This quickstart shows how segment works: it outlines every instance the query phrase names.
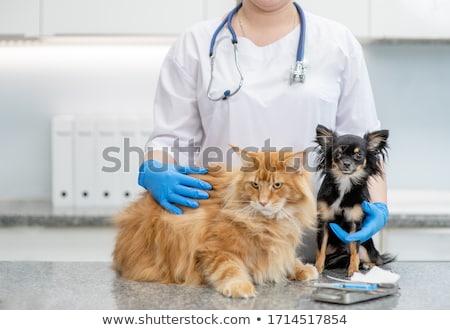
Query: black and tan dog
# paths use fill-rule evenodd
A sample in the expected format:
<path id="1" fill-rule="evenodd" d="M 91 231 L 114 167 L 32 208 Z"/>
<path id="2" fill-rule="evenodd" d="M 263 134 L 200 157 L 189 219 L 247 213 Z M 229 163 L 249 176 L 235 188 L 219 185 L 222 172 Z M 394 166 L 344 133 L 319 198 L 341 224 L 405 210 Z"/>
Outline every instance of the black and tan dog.
<path id="1" fill-rule="evenodd" d="M 318 249 L 316 259 L 316 267 L 320 273 L 326 268 L 348 267 L 348 277 L 359 270 L 361 261 L 361 266 L 371 266 L 384 264 L 395 259 L 389 254 L 380 255 L 375 247 L 372 238 L 362 243 L 358 242 L 343 243 L 328 227 L 330 222 L 336 223 L 349 233 L 360 230 L 364 214 L 361 205 L 362 201 L 369 201 L 368 182 L 369 177 L 382 174 L 382 165 L 387 153 L 388 130 L 381 130 L 368 133 L 361 137 L 354 135 L 345 135 L 339 136 L 326 127 L 319 125 L 316 130 L 316 140 L 318 144 L 319 158 L 319 169 L 324 177 L 318 193 L 317 205 L 318 209 L 318 230 L 317 237 Z"/>

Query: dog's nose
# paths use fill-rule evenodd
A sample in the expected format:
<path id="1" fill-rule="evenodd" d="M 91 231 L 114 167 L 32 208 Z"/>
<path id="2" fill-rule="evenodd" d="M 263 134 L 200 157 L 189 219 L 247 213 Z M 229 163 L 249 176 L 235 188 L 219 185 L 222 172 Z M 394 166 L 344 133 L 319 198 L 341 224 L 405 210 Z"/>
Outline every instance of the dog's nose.
<path id="1" fill-rule="evenodd" d="M 351 162 L 348 160 L 344 160 L 343 162 L 343 166 L 346 168 L 350 168 L 351 166 Z"/>

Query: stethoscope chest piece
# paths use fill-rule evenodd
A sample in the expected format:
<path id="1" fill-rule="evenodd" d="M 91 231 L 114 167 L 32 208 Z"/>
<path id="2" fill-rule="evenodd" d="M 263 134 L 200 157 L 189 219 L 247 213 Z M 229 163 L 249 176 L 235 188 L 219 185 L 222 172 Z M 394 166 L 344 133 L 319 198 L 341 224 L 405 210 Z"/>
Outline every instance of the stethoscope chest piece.
<path id="1" fill-rule="evenodd" d="M 302 61 L 296 61 L 296 63 L 292 65 L 291 70 L 291 72 L 289 82 L 290 85 L 294 83 L 295 82 L 303 83 L 305 82 L 306 72 L 306 64 Z"/>

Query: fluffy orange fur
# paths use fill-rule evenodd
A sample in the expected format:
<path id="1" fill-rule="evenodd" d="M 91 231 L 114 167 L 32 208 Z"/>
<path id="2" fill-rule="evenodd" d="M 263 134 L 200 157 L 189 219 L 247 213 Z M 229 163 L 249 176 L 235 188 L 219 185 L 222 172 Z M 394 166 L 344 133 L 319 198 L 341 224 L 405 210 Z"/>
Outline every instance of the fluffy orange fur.
<path id="1" fill-rule="evenodd" d="M 116 245 L 113 253 L 114 267 L 123 277 L 132 280 L 193 285 L 210 284 L 225 296 L 246 298 L 256 296 L 255 284 L 293 280 L 306 280 L 317 279 L 318 273 L 314 266 L 302 263 L 296 256 L 296 248 L 301 242 L 303 231 L 316 229 L 316 205 L 309 174 L 300 168 L 294 169 L 293 164 L 304 153 L 261 153 L 241 152 L 244 167 L 229 173 L 220 165 L 210 167 L 209 174 L 197 176 L 214 186 L 209 199 L 199 201 L 200 205 L 198 209 L 183 208 L 183 215 L 175 215 L 163 210 L 148 192 L 116 216 L 118 231 Z"/>

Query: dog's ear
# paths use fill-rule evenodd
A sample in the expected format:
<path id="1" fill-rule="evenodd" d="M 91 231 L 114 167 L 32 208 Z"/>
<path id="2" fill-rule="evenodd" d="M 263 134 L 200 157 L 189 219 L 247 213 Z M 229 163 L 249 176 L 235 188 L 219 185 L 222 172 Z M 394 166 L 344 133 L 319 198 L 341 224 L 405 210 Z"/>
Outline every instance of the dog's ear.
<path id="1" fill-rule="evenodd" d="M 389 131 L 387 130 L 380 130 L 372 132 L 364 134 L 364 138 L 367 143 L 367 147 L 368 151 L 377 153 L 381 153 L 384 154 L 388 146 L 387 142 L 389 135 Z"/>
<path id="2" fill-rule="evenodd" d="M 333 138 L 335 138 L 335 135 L 333 131 L 322 125 L 318 125 L 316 129 L 316 141 L 324 150 L 332 147 L 333 142 Z"/>

